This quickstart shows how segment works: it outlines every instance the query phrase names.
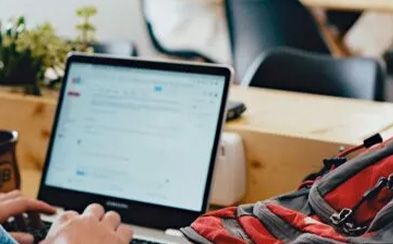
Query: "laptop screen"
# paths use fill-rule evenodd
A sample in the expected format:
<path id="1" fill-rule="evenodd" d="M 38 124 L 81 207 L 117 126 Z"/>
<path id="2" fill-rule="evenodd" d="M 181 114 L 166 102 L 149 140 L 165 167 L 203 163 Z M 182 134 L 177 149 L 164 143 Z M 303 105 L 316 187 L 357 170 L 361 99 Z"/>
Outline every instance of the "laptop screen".
<path id="1" fill-rule="evenodd" d="M 224 94 L 225 77 L 216 75 L 115 66 L 74 62 L 70 66 L 56 128 L 53 135 L 52 150 L 47 163 L 47 173 L 44 181 L 46 185 L 71 190 L 172 207 L 187 210 L 198 211 L 202 208 L 205 190 L 214 143 L 221 105 Z"/>

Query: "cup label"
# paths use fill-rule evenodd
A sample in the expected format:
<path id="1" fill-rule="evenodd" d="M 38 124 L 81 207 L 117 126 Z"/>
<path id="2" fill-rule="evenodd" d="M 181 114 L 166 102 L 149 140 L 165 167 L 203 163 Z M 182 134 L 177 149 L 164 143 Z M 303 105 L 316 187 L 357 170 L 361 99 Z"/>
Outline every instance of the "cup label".
<path id="1" fill-rule="evenodd" d="M 15 179 L 12 165 L 8 162 L 0 162 L 0 192 L 8 192 L 17 188 L 16 183 L 16 179 Z"/>

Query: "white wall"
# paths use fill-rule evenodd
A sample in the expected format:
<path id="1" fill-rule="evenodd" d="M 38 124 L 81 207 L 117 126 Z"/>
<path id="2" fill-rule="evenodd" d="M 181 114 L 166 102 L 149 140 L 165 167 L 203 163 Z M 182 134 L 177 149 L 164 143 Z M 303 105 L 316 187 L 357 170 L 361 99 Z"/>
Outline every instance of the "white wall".
<path id="1" fill-rule="evenodd" d="M 33 26 L 43 22 L 48 21 L 54 25 L 59 34 L 69 38 L 74 38 L 76 35 L 75 26 L 78 20 L 75 14 L 75 10 L 79 7 L 87 5 L 93 5 L 97 7 L 98 13 L 93 20 L 97 28 L 97 39 L 101 41 L 120 40 L 131 40 L 136 43 L 141 54 L 145 56 L 154 56 L 149 39 L 146 32 L 142 17 L 140 2 L 139 0 L 0 0 L 0 20 L 3 22 L 14 16 L 25 15 L 29 26 Z"/>

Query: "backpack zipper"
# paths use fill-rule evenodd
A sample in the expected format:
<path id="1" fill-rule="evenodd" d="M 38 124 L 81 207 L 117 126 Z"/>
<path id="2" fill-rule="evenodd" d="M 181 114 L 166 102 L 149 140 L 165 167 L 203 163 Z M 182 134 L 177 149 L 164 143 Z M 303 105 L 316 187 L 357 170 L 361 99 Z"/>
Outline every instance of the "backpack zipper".
<path id="1" fill-rule="evenodd" d="M 333 213 L 329 218 L 331 223 L 338 229 L 342 232 L 348 235 L 353 236 L 357 236 L 362 234 L 366 232 L 370 227 L 366 225 L 359 225 L 353 220 L 353 216 L 364 203 L 377 197 L 380 192 L 385 188 L 387 188 L 392 191 L 393 189 L 393 173 L 388 178 L 384 177 L 379 178 L 377 182 L 372 188 L 365 192 L 361 198 L 355 205 L 352 209 L 348 208 L 344 208 L 339 212 Z"/>
<path id="2" fill-rule="evenodd" d="M 310 191 L 309 198 L 309 202 L 313 210 L 326 222 L 330 222 L 330 216 L 337 213 L 337 211 L 330 206 L 322 197 L 318 191 L 317 185 L 313 185 Z"/>

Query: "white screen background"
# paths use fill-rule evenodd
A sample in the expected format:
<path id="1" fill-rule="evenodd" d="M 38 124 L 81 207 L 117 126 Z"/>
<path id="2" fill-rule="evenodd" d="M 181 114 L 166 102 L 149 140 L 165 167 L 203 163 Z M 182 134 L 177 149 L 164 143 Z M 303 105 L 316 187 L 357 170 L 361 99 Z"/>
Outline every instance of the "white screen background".
<path id="1" fill-rule="evenodd" d="M 191 210 L 200 211 L 202 206 L 207 175 L 213 147 L 224 88 L 225 77 L 219 76 L 119 67 L 74 63 L 70 68 L 54 142 L 47 175 L 45 183 L 51 186 L 138 201 Z"/>

